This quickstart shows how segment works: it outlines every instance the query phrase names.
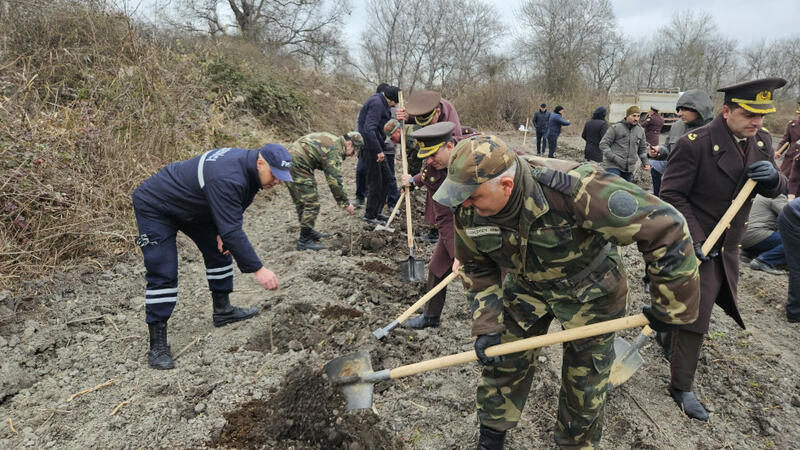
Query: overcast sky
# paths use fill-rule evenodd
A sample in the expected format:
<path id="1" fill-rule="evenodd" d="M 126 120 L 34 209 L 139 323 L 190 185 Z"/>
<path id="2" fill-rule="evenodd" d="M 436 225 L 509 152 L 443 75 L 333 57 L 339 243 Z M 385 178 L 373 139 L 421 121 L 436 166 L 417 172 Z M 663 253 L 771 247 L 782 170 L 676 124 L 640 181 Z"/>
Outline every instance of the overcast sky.
<path id="1" fill-rule="evenodd" d="M 649 0 L 611 0 L 616 18 L 621 31 L 630 38 L 645 37 L 667 23 L 675 12 L 689 10 L 708 12 L 712 15 L 719 31 L 724 37 L 733 38 L 745 44 L 764 38 L 768 40 L 775 38 L 791 37 L 800 35 L 800 0 Z M 351 0 L 353 12 L 347 27 L 346 36 L 352 50 L 357 50 L 357 45 L 366 20 L 365 0 Z M 484 0 L 493 5 L 510 31 L 515 28 L 515 12 L 523 2 L 522 0 Z M 501 49 L 510 50 L 510 40 L 502 44 Z"/>

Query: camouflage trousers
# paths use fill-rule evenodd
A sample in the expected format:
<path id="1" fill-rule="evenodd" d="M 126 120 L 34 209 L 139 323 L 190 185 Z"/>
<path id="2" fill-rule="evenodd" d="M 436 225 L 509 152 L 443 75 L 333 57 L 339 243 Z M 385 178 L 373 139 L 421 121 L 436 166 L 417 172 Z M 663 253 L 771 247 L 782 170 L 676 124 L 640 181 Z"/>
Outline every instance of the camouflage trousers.
<path id="1" fill-rule="evenodd" d="M 308 179 L 296 177 L 292 183 L 285 183 L 288 189 L 295 206 L 300 226 L 306 228 L 313 228 L 317 217 L 320 211 L 320 204 L 316 184 L 313 178 Z"/>
<path id="2" fill-rule="evenodd" d="M 619 265 L 601 276 L 599 281 L 589 293 L 569 289 L 557 290 L 543 290 L 534 288 L 534 284 L 509 272 L 504 283 L 504 324 L 506 329 L 501 338 L 502 343 L 545 334 L 554 318 L 560 322 L 563 328 L 568 329 L 622 317 L 625 313 L 627 298 L 627 281 Z M 561 448 L 596 448 L 602 435 L 605 398 L 611 366 L 615 358 L 612 333 L 563 344 L 562 381 L 560 391 L 555 441 Z M 477 389 L 477 402 L 478 418 L 481 424 L 500 431 L 509 429 L 517 425 L 529 393 L 541 349 L 536 349 L 507 355 L 498 365 L 484 367 Z"/>

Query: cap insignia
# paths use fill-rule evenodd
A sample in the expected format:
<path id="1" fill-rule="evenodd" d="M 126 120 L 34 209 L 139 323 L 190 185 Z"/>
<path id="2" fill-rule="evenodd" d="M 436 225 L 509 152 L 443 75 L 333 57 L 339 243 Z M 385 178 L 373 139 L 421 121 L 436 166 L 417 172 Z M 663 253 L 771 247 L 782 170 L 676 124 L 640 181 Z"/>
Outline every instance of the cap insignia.
<path id="1" fill-rule="evenodd" d="M 756 95 L 756 101 L 770 101 L 771 99 L 771 93 L 769 90 L 765 90 L 760 92 Z"/>

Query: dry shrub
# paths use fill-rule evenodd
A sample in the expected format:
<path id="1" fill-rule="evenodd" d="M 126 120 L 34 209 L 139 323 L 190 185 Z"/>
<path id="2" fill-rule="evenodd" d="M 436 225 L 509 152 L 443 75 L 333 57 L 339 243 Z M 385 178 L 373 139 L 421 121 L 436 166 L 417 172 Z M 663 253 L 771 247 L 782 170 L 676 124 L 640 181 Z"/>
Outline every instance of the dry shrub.
<path id="1" fill-rule="evenodd" d="M 109 256 L 134 251 L 135 223 L 129 197 L 137 185 L 169 162 L 185 159 L 218 146 L 252 147 L 281 136 L 294 138 L 300 132 L 320 124 L 339 126 L 329 131 L 343 131 L 351 128 L 355 117 L 331 113 L 331 107 L 322 118 L 311 111 L 325 102 L 324 92 L 330 83 L 315 74 L 320 97 L 302 88 L 307 79 L 296 75 L 302 68 L 291 68 L 291 62 L 270 65 L 269 59 L 242 42 L 225 40 L 212 42 L 184 36 L 168 39 L 154 31 L 142 29 L 125 17 L 84 1 L 59 1 L 37 2 L 11 0 L 7 16 L 0 16 L 0 289 L 25 290 L 22 282 L 39 278 L 77 258 Z M 209 78 L 208 65 L 229 58 L 231 48 L 237 49 L 231 67 L 237 67 L 250 95 L 241 103 L 226 81 Z"/>
<path id="2" fill-rule="evenodd" d="M 453 100 L 457 108 L 462 124 L 488 130 L 500 130 L 517 129 L 521 125 L 526 124 L 526 119 L 530 121 L 541 103 L 545 103 L 551 112 L 558 104 L 565 108 L 565 118 L 573 124 L 562 129 L 562 134 L 580 134 L 584 124 L 591 116 L 594 109 L 601 105 L 608 106 L 608 97 L 603 94 L 595 94 L 585 91 L 573 91 L 567 97 L 556 98 L 543 94 L 541 90 L 520 82 L 510 81 L 494 81 L 487 84 L 477 86 L 465 90 L 463 94 Z"/>

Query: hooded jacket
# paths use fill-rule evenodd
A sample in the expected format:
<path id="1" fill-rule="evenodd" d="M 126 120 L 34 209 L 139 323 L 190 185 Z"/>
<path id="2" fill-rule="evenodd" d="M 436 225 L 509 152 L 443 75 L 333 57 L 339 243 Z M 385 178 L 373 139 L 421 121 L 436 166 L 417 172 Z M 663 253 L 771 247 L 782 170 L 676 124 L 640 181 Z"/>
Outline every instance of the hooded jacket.
<path id="1" fill-rule="evenodd" d="M 663 173 L 666 167 L 669 154 L 679 138 L 691 131 L 710 122 L 713 118 L 713 105 L 710 97 L 705 91 L 694 89 L 685 92 L 678 100 L 676 104 L 676 108 L 690 109 L 698 112 L 698 118 L 694 121 L 687 124 L 680 120 L 673 123 L 668 136 L 664 144 L 659 147 L 659 155 L 654 159 L 650 159 L 651 168 L 659 172 Z"/>
<path id="2" fill-rule="evenodd" d="M 592 118 L 585 125 L 581 136 L 586 142 L 584 152 L 585 160 L 601 163 L 603 159 L 599 144 L 602 138 L 608 130 L 608 124 L 606 120 L 607 109 L 603 106 L 599 106 L 594 112 Z"/>

